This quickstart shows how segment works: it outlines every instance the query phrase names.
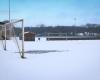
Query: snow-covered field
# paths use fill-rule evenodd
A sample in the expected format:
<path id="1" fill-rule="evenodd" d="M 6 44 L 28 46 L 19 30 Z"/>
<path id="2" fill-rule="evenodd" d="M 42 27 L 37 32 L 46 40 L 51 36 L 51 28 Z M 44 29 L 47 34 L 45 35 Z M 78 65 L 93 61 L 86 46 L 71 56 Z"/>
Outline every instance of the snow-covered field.
<path id="1" fill-rule="evenodd" d="M 0 80 L 100 80 L 100 40 L 83 40 L 76 41 L 78 40 L 70 41 L 46 41 L 45 38 L 41 38 L 40 42 L 39 40 L 38 42 L 37 38 L 35 42 L 29 41 L 31 42 L 25 42 L 25 55 L 26 59 L 21 59 L 19 54 L 18 51 L 15 41 L 7 41 L 7 51 L 4 51 L 1 44 L 3 43 L 0 40 Z M 21 47 L 21 41 L 19 41 L 20 45 Z"/>

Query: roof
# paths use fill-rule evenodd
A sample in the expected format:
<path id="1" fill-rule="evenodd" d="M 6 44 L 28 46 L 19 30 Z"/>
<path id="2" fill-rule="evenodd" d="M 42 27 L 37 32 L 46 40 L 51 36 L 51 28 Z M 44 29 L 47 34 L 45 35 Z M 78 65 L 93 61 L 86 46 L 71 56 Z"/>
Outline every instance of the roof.
<path id="1" fill-rule="evenodd" d="M 4 22 L 0 22 L 0 25 L 4 25 L 5 23 Z"/>
<path id="2" fill-rule="evenodd" d="M 0 22 L 0 25 L 4 25 L 5 23 L 9 23 L 9 21 L 7 20 L 5 21 Z"/>
<path id="3" fill-rule="evenodd" d="M 36 34 L 33 32 L 24 32 L 24 34 L 29 34 L 27 33 L 32 34 Z"/>

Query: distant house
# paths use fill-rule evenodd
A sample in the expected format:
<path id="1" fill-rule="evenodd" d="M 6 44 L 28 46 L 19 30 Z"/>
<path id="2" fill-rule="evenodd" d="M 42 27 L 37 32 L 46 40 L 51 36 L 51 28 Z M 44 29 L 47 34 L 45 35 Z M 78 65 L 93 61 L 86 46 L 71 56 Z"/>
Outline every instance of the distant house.
<path id="1" fill-rule="evenodd" d="M 8 41 L 11 37 L 12 28 L 10 24 L 6 25 L 4 25 L 10 22 L 8 21 L 2 21 L 4 22 L 0 22 L 0 40 L 4 40 L 5 38 L 5 26 L 6 28 L 6 38 Z"/>
<path id="2" fill-rule="evenodd" d="M 25 32 L 24 35 L 24 41 L 35 41 L 35 33 L 31 32 Z M 22 39 L 22 35 L 21 34 L 19 38 L 20 38 L 21 41 Z"/>

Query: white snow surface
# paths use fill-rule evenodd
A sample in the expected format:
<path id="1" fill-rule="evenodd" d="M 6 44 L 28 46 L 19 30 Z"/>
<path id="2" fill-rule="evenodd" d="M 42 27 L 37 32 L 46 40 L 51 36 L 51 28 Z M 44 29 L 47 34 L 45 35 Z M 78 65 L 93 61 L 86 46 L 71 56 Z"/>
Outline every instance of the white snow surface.
<path id="1" fill-rule="evenodd" d="M 14 41 L 10 40 L 7 41 L 7 51 L 4 51 L 1 44 L 3 43 L 0 40 L 0 80 L 100 80 L 100 40 L 84 40 L 62 41 L 46 41 L 45 38 L 41 38 L 40 42 L 36 39 L 35 43 L 34 41 L 27 42 L 29 41 L 25 41 L 25 53 L 26 51 L 25 55 L 26 59 L 21 59 L 16 45 Z M 21 46 L 21 41 L 19 40 L 20 48 Z"/>

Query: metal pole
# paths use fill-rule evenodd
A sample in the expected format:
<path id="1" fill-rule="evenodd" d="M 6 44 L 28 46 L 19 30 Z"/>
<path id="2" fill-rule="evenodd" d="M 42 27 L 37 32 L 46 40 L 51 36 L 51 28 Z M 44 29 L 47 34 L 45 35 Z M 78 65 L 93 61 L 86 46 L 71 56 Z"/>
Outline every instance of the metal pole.
<path id="1" fill-rule="evenodd" d="M 11 1 L 9 0 L 9 23 L 12 23 L 11 22 Z M 9 36 L 10 35 L 9 37 L 11 38 L 12 30 L 12 25 L 11 24 L 9 25 L 10 27 L 9 32 L 10 32 Z"/>
<path id="2" fill-rule="evenodd" d="M 24 55 L 24 24 L 23 26 L 24 22 L 22 19 L 22 53 L 21 58 L 25 58 Z"/>
<path id="3" fill-rule="evenodd" d="M 10 0 L 9 1 L 9 22 L 10 24 L 11 16 L 10 9 L 11 11 L 10 4 Z"/>

